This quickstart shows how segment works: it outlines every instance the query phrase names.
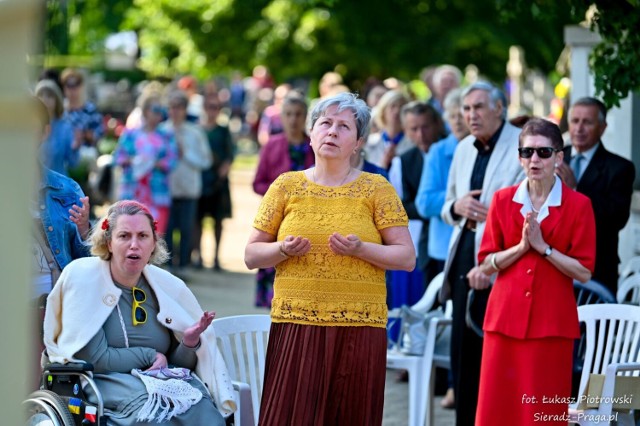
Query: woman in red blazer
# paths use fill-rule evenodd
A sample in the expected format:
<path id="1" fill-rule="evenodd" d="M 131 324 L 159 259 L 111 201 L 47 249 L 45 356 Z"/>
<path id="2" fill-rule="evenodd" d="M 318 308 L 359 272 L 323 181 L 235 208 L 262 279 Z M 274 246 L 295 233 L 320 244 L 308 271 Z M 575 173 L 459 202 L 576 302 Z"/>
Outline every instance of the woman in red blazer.
<path id="1" fill-rule="evenodd" d="M 573 279 L 585 282 L 589 280 L 595 264 L 595 222 L 590 199 L 563 184 L 553 171 L 563 159 L 561 133 L 556 125 L 541 119 L 532 119 L 524 127 L 519 139 L 520 161 L 527 177 L 521 184 L 498 191 L 493 197 L 478 258 L 481 269 L 487 274 L 498 273 L 488 303 L 484 324 L 485 334 L 476 425 L 567 425 L 567 405 L 570 401 L 573 343 L 579 336 L 577 309 L 573 289 Z"/>

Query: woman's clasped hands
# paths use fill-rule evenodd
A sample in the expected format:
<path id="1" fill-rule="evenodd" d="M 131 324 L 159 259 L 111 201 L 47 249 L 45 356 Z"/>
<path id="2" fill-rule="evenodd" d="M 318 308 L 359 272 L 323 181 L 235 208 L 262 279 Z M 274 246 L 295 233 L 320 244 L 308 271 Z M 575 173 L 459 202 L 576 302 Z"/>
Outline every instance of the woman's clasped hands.
<path id="1" fill-rule="evenodd" d="M 541 253 L 546 249 L 547 245 L 542 236 L 540 225 L 536 219 L 538 215 L 533 212 L 529 212 L 526 216 L 523 227 L 522 234 L 522 239 L 520 243 L 523 254 L 532 248 L 539 253 Z"/>

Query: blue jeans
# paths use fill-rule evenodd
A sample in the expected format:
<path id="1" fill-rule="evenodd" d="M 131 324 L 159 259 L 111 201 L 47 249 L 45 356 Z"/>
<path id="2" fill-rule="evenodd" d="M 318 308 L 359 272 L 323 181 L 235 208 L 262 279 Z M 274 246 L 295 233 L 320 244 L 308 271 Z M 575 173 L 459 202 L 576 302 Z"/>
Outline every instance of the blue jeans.
<path id="1" fill-rule="evenodd" d="M 191 240 L 196 217 L 197 203 L 197 199 L 173 198 L 170 210 L 168 226 L 166 236 L 167 247 L 171 255 L 171 259 L 168 265 L 175 265 L 175 259 L 178 259 L 177 263 L 179 267 L 185 267 L 189 265 L 191 252 Z M 174 246 L 173 235 L 176 228 L 179 232 L 179 250 L 174 253 Z"/>

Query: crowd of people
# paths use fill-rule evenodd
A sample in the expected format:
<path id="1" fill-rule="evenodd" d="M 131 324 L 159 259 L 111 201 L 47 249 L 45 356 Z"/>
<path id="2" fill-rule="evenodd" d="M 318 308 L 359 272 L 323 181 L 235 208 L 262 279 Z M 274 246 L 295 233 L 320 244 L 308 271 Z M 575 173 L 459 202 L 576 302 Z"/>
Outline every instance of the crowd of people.
<path id="1" fill-rule="evenodd" d="M 278 86 L 264 69 L 256 70 L 249 86 L 236 75 L 228 89 L 201 85 L 189 75 L 167 85 L 150 84 L 143 90 L 114 151 L 112 163 L 120 169 L 116 204 L 89 230 L 92 213 L 85 176 L 75 173 L 83 147 L 94 147 L 104 131 L 96 108 L 83 94 L 84 75 L 76 70 L 41 77 L 34 91 L 47 118 L 40 147 L 41 182 L 32 213 L 39 232 L 34 232 L 36 297 L 48 296 L 55 308 L 46 311 L 44 338 L 51 356 L 92 361 L 108 378 L 109 386 L 140 387 L 126 371 L 174 366 L 192 369 L 218 383 L 223 374 L 207 333 L 214 314 L 202 311 L 191 293 L 173 299 L 172 315 L 185 317 L 179 326 L 150 321 L 164 314 L 163 300 L 173 295 L 186 267 L 222 269 L 219 250 L 224 220 L 232 215 L 229 173 L 236 150 L 234 134 L 220 117 L 237 118 L 251 133 L 259 152 L 253 188 L 262 198 L 245 251 L 246 266 L 256 270 L 256 306 L 271 308 L 272 326 L 269 338 L 260 425 L 381 424 L 384 394 L 387 310 L 417 302 L 435 276 L 445 274 L 438 302 L 452 301 L 451 368 L 444 407 L 455 409 L 456 425 L 533 424 L 541 407 L 523 406 L 520 396 L 570 396 L 573 340 L 579 335 L 572 281 L 597 280 L 615 294 L 618 268 L 618 234 L 629 218 L 635 171 L 633 163 L 607 150 L 601 139 L 607 125 L 605 105 L 592 97 L 575 100 L 568 111 L 566 136 L 552 120 L 526 116 L 510 121 L 507 116 L 508 100 L 501 88 L 484 81 L 466 82 L 457 67 L 442 64 L 424 75 L 432 98 L 420 100 L 397 80 L 371 82 L 360 96 L 351 93 L 339 74 L 331 72 L 320 79 L 319 98 L 310 100 L 303 89 L 287 83 Z M 100 274 L 104 283 L 94 285 L 113 296 L 98 325 L 77 338 L 77 324 L 66 323 L 58 311 L 81 302 L 64 298 L 86 274 Z M 199 403 L 179 421 L 188 423 L 197 410 L 233 411 L 233 400 L 217 387 L 204 408 Z M 214 259 L 202 259 L 203 224 L 207 217 L 213 219 Z M 269 88 L 273 101 L 259 110 L 247 110 L 248 97 L 261 100 L 260 91 Z M 64 225 L 60 239 L 50 238 L 46 232 L 50 219 Z M 541 409 L 551 416 L 567 411 L 564 404 L 549 404 Z M 129 425 L 135 416 L 113 409 L 113 415 Z M 50 255 L 62 240 L 64 257 Z M 484 328 L 481 334 L 469 326 L 470 318 Z M 139 409 L 147 400 L 126 401 Z M 133 312 L 124 323 L 121 309 Z"/>

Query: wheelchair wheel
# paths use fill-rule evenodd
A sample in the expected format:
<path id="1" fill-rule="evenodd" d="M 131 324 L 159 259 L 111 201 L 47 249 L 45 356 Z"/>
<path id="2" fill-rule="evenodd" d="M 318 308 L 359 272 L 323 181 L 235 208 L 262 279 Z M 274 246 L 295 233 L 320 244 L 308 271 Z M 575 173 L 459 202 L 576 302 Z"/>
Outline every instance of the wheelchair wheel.
<path id="1" fill-rule="evenodd" d="M 26 426 L 74 426 L 75 422 L 64 401 L 56 393 L 46 390 L 38 390 L 29 395 L 28 399 L 23 402 L 26 412 Z"/>

